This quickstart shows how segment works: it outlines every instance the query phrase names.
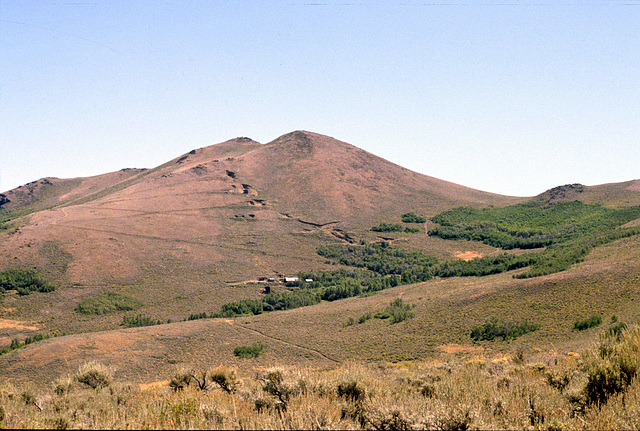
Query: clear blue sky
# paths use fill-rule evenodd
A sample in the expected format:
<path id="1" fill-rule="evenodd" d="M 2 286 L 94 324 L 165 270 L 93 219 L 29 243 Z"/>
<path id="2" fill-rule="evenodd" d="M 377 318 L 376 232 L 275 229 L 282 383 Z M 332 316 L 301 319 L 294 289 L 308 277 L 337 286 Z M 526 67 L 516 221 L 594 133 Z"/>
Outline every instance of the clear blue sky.
<path id="1" fill-rule="evenodd" d="M 301 129 L 333 136 L 413 170 L 478 189 L 504 194 L 531 196 L 558 185 L 577 182 L 592 185 L 640 178 L 640 0 L 550 1 L 419 1 L 295 0 L 245 1 L 54 1 L 0 0 L 0 192 L 49 175 L 63 178 L 94 175 L 129 167 L 153 167 L 190 150 L 244 135 L 264 143 L 291 131 Z"/>

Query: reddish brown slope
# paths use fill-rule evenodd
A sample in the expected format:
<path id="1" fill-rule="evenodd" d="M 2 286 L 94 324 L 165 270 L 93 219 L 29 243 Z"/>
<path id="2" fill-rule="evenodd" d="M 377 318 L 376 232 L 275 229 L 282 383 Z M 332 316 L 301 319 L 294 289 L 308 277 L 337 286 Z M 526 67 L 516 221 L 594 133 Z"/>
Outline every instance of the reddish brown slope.
<path id="1" fill-rule="evenodd" d="M 145 171 L 144 169 L 123 169 L 118 171 L 96 176 L 69 179 L 51 178 L 43 178 L 0 194 L 0 208 L 13 211 L 19 211 L 25 209 L 37 210 L 57 205 L 90 195 L 111 187 L 136 177 Z"/>
<path id="2" fill-rule="evenodd" d="M 46 202 L 63 202 L 62 206 L 32 214 L 26 226 L 6 236 L 0 244 L 0 266 L 38 266 L 42 268 L 57 268 L 59 279 L 78 284 L 131 282 L 141 277 L 179 271 L 198 273 L 214 264 L 218 281 L 240 280 L 248 272 L 292 272 L 302 269 L 301 261 L 317 259 L 314 252 L 323 234 L 320 225 L 335 222 L 330 229 L 365 230 L 382 221 L 391 221 L 404 212 L 415 210 L 427 216 L 458 205 L 501 205 L 515 202 L 519 199 L 481 192 L 413 172 L 345 143 L 326 136 L 298 131 L 283 136 L 264 146 L 245 137 L 190 152 L 151 170 L 132 172 L 125 171 L 81 180 L 76 188 L 59 193 Z"/>
<path id="3" fill-rule="evenodd" d="M 501 205 L 514 203 L 517 199 L 479 191 L 410 171 L 351 145 L 323 135 L 301 131 L 296 131 L 283 136 L 262 147 L 247 153 L 237 159 L 238 175 L 275 200 L 280 211 L 310 218 L 318 222 L 327 222 L 339 220 L 349 227 L 362 227 L 408 210 L 415 210 L 428 215 L 435 215 L 443 209 L 459 205 Z"/>

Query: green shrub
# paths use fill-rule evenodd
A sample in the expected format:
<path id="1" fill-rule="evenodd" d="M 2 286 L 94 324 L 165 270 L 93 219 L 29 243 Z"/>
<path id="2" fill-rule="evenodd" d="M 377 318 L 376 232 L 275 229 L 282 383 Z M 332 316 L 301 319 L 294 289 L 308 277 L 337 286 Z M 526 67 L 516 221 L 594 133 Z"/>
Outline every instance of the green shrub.
<path id="1" fill-rule="evenodd" d="M 43 275 L 32 269 L 11 269 L 0 272 L 0 294 L 8 290 L 13 290 L 17 291 L 19 295 L 27 295 L 33 292 L 51 292 L 55 290 L 55 286 L 50 283 Z"/>
<path id="2" fill-rule="evenodd" d="M 520 323 L 506 322 L 508 323 L 500 322 L 496 319 L 492 319 L 483 325 L 474 327 L 471 331 L 470 337 L 475 341 L 492 341 L 497 338 L 500 338 L 504 341 L 517 338 L 525 334 L 539 329 L 539 325 L 525 321 Z"/>
<path id="3" fill-rule="evenodd" d="M 594 327 L 599 326 L 602 322 L 602 317 L 594 315 L 588 319 L 584 320 L 578 320 L 574 322 L 573 329 L 578 331 L 582 331 Z"/>
<path id="4" fill-rule="evenodd" d="M 627 329 L 628 327 L 626 323 L 622 322 L 617 322 L 608 328 L 607 333 L 608 336 L 613 337 L 619 340 L 622 336 L 623 331 Z"/>
<path id="5" fill-rule="evenodd" d="M 140 300 L 121 294 L 108 292 L 98 296 L 82 301 L 75 309 L 76 312 L 83 314 L 89 314 L 100 315 L 123 311 L 135 310 L 141 308 L 144 304 Z"/>
<path id="6" fill-rule="evenodd" d="M 385 319 L 389 318 L 392 324 L 401 322 L 410 318 L 414 318 L 414 313 L 410 311 L 412 307 L 408 304 L 404 304 L 401 298 L 397 298 L 391 302 L 389 306 L 374 315 L 375 318 L 381 319 Z"/>
<path id="7" fill-rule="evenodd" d="M 373 314 L 370 312 L 368 312 L 360 316 L 359 320 L 358 318 L 358 323 L 360 324 L 364 323 L 369 320 L 373 318 Z"/>
<path id="8" fill-rule="evenodd" d="M 401 218 L 402 222 L 407 223 L 424 223 L 427 221 L 425 217 L 419 216 L 414 213 L 410 212 L 411 213 L 406 213 L 401 216 Z"/>
<path id="9" fill-rule="evenodd" d="M 234 349 L 234 355 L 240 358 L 248 359 L 251 358 L 256 358 L 263 354 L 267 347 L 267 346 L 261 343 L 255 343 L 251 346 L 239 346 Z"/>
<path id="10" fill-rule="evenodd" d="M 383 222 L 379 225 L 371 228 L 371 231 L 376 232 L 403 232 L 405 228 L 402 225 L 398 224 L 388 224 Z"/>
<path id="11" fill-rule="evenodd" d="M 154 319 L 148 316 L 143 315 L 139 314 L 134 317 L 124 316 L 121 325 L 127 328 L 139 327 L 159 325 L 165 323 L 164 321 Z"/>
<path id="12" fill-rule="evenodd" d="M 604 337 L 596 352 L 591 352 L 591 356 L 586 359 L 587 382 L 584 388 L 584 393 L 589 404 L 605 404 L 609 398 L 625 391 L 637 375 L 640 367 L 640 329 L 633 330 L 622 330 L 620 338 Z"/>

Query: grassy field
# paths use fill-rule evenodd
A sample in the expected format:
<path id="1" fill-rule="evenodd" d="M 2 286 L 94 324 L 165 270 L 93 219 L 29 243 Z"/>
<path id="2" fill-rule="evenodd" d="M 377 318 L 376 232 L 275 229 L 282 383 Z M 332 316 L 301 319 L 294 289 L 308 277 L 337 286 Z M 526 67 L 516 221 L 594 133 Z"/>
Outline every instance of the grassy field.
<path id="1" fill-rule="evenodd" d="M 573 352 L 531 355 L 523 349 L 507 354 L 463 360 L 451 356 L 427 362 L 414 361 L 391 364 L 367 365 L 348 362 L 325 370 L 308 367 L 281 367 L 259 368 L 248 374 L 230 366 L 177 368 L 163 380 L 145 385 L 136 385 L 114 377 L 112 369 L 99 363 L 90 362 L 44 386 L 35 382 L 25 385 L 0 384 L 0 424 L 6 428 L 105 429 L 344 429 L 397 430 L 426 429 L 458 430 L 463 429 L 545 429 L 549 430 L 630 429 L 640 426 L 640 385 L 638 381 L 640 341 L 640 329 L 634 328 L 616 337 L 601 335 L 599 341 L 581 354 Z"/>

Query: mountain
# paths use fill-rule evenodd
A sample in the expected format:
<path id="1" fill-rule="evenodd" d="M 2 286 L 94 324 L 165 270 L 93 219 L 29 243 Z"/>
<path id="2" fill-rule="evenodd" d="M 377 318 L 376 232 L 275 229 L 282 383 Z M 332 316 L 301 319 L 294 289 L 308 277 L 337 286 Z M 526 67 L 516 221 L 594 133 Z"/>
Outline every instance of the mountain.
<path id="1" fill-rule="evenodd" d="M 239 281 L 248 271 L 252 275 L 297 270 L 301 267 L 289 268 L 289 260 L 296 258 L 315 259 L 314 252 L 320 238 L 346 239 L 354 232 L 367 230 L 373 225 L 396 218 L 404 212 L 415 211 L 431 216 L 447 208 L 463 205 L 506 205 L 519 199 L 478 191 L 410 171 L 350 145 L 322 135 L 301 131 L 288 134 L 264 145 L 244 137 L 192 151 L 153 169 L 120 171 L 95 177 L 68 180 L 44 179 L 5 193 L 3 208 L 16 211 L 32 209 L 37 211 L 21 219 L 18 228 L 10 232 L 0 244 L 0 266 L 38 266 L 61 281 L 78 285 L 134 281 L 151 273 L 175 272 L 176 265 L 198 273 L 212 265 L 223 264 L 217 271 L 222 281 Z"/>
<path id="2" fill-rule="evenodd" d="M 532 198 L 517 198 L 484 192 L 413 172 L 339 140 L 310 132 L 294 131 L 264 145 L 244 137 L 193 150 L 152 169 L 127 169 L 94 177 L 70 179 L 46 178 L 0 194 L 0 207 L 14 216 L 0 232 L 0 268 L 37 268 L 58 286 L 55 292 L 26 295 L 6 294 L 0 306 L 0 347 L 36 333 L 67 334 L 0 357 L 0 370 L 25 377 L 35 368 L 51 376 L 85 360 L 102 358 L 125 366 L 128 375 L 148 379 L 164 375 L 176 361 L 234 361 L 233 346 L 267 340 L 272 351 L 263 364 L 281 361 L 325 365 L 357 357 L 373 360 L 424 357 L 450 342 L 465 344 L 468 325 L 482 321 L 485 312 L 508 313 L 526 303 L 527 319 L 552 308 L 563 318 L 578 318 L 563 308 L 577 294 L 604 279 L 621 289 L 605 308 L 598 302 L 606 298 L 595 293 L 584 307 L 629 315 L 626 304 L 634 298 L 633 257 L 640 246 L 634 238 L 624 240 L 567 272 L 532 280 L 514 280 L 509 273 L 477 278 L 437 280 L 390 289 L 368 298 L 355 298 L 247 318 L 181 322 L 193 313 L 214 313 L 226 302 L 263 297 L 264 285 L 259 279 L 312 270 L 332 270 L 337 268 L 315 252 L 322 245 L 384 241 L 409 250 L 419 250 L 443 260 L 500 254 L 502 250 L 471 241 L 447 241 L 424 234 L 430 222 L 417 233 L 371 232 L 371 227 L 384 223 L 399 223 L 403 213 L 412 212 L 427 218 L 456 207 L 499 207 L 534 200 L 550 205 L 564 201 L 581 200 L 609 205 L 640 205 L 640 181 L 589 187 L 578 185 L 561 186 Z M 379 310 L 399 295 L 416 306 L 416 318 L 406 324 L 389 327 L 379 323 L 343 329 L 344 319 Z M 80 303 L 112 292 L 134 298 L 143 305 L 135 311 L 83 316 L 75 310 Z M 173 324 L 146 328 L 121 329 L 122 319 L 138 313 Z M 562 306 L 544 296 L 551 290 L 561 291 Z M 547 333 L 547 337 L 574 337 L 560 329 Z M 288 291 L 284 283 L 271 286 L 274 293 Z"/>
<path id="3" fill-rule="evenodd" d="M 571 184 L 555 187 L 542 193 L 534 199 L 552 205 L 559 202 L 575 201 L 576 200 L 587 203 L 598 203 L 607 205 L 628 206 L 635 206 L 640 205 L 640 180 L 626 181 L 628 182 L 606 184 L 594 186 L 587 186 L 580 184 Z"/>

